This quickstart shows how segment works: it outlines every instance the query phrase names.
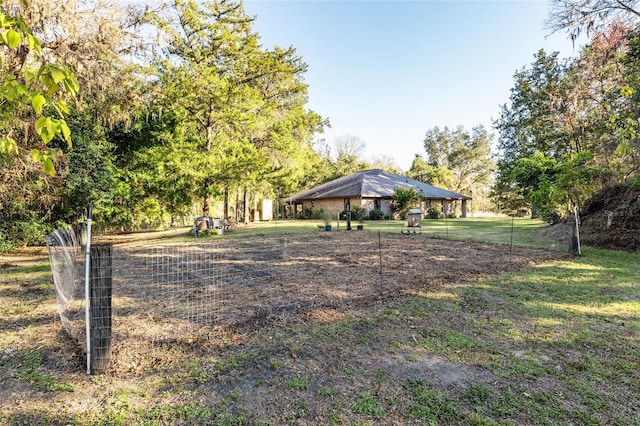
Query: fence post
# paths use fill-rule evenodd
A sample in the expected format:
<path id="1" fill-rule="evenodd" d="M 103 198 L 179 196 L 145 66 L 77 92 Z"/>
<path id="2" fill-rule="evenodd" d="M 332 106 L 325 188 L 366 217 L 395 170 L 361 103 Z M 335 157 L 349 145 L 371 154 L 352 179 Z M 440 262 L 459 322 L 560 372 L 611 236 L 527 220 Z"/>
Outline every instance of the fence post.
<path id="1" fill-rule="evenodd" d="M 567 218 L 567 223 L 570 229 L 569 232 L 570 235 L 569 240 L 569 249 L 572 254 L 580 256 L 579 228 L 578 227 L 578 217 L 572 215 Z"/>
<path id="2" fill-rule="evenodd" d="M 90 305 L 90 322 L 91 336 L 90 355 L 91 363 L 90 374 L 101 374 L 105 372 L 110 361 L 111 353 L 111 332 L 112 320 L 111 316 L 112 282 L 112 244 L 99 244 L 91 247 Z"/>

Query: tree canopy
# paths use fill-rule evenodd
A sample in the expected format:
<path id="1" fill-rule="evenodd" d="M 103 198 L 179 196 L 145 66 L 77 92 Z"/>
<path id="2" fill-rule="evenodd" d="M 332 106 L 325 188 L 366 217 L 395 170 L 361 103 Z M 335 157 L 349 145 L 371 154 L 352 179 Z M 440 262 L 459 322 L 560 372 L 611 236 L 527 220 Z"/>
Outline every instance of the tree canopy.
<path id="1" fill-rule="evenodd" d="M 594 34 L 590 43 L 583 48 L 575 61 L 560 60 L 555 53 L 537 52 L 531 65 L 515 73 L 509 104 L 504 104 L 495 125 L 499 133 L 498 145 L 499 151 L 497 182 L 494 188 L 495 194 L 505 208 L 512 209 L 522 205 L 528 205 L 539 210 L 543 216 L 563 215 L 580 205 L 598 189 L 623 181 L 638 173 L 640 167 L 637 133 L 638 104 L 635 100 L 638 74 L 633 48 L 637 38 L 636 31 L 615 21 Z"/>
<path id="2" fill-rule="evenodd" d="M 491 143 L 494 137 L 480 124 L 470 132 L 459 126 L 455 129 L 450 129 L 445 126 L 442 130 L 437 126 L 427 131 L 424 141 L 425 157 L 416 156 L 407 175 L 417 180 L 425 182 L 460 193 L 468 193 L 489 184 L 494 167 L 491 157 Z"/>
<path id="3" fill-rule="evenodd" d="M 12 78 L 5 79 L 0 117 L 3 129 L 2 146 L 3 184 L 0 189 L 5 225 L 0 226 L 0 240 L 16 238 L 20 220 L 39 223 L 45 228 L 59 220 L 68 221 L 82 213 L 82 205 L 93 201 L 95 217 L 106 226 L 128 228 L 161 224 L 171 216 L 188 215 L 198 198 L 206 212 L 212 197 L 226 199 L 234 194 L 247 211 L 258 196 L 284 196 L 308 182 L 321 158 L 312 145 L 313 136 L 328 122 L 307 107 L 307 87 L 302 77 L 308 68 L 293 47 L 263 47 L 252 27 L 255 18 L 247 16 L 240 1 L 195 2 L 178 0 L 145 7 L 95 0 L 60 2 L 44 0 L 36 2 L 2 2 L 2 65 Z M 43 175 L 21 154 L 24 150 L 43 163 L 45 172 L 59 171 L 55 178 Z M 40 143 L 26 137 L 27 122 L 41 138 Z M 54 143 L 55 136 L 68 142 L 73 133 L 76 145 Z M 73 95 L 77 98 L 58 96 L 58 92 Z M 49 142 L 48 150 L 39 147 Z"/>
<path id="4" fill-rule="evenodd" d="M 158 226 L 224 206 L 223 214 L 247 220 L 260 198 L 279 198 L 355 171 L 375 167 L 396 171 L 391 160 L 382 156 L 370 164 L 361 157 L 365 142 L 355 135 L 338 137 L 333 155 L 329 144 L 316 138 L 330 122 L 308 108 L 307 65 L 293 46 L 263 46 L 254 26 L 256 17 L 247 15 L 240 0 L 170 0 L 148 4 L 102 0 L 36 1 L 6 0 L 0 3 L 0 66 L 5 77 L 0 85 L 0 249 L 8 244 L 41 242 L 46 232 L 59 223 L 72 221 L 82 214 L 88 201 L 94 204 L 95 222 L 113 230 Z M 640 144 L 638 136 L 640 89 L 640 44 L 637 2 L 617 0 L 553 1 L 547 25 L 553 31 L 567 31 L 571 38 L 587 33 L 591 40 L 573 60 L 561 60 L 555 52 L 535 51 L 533 62 L 515 73 L 512 91 L 494 124 L 498 136 L 496 158 L 491 155 L 495 136 L 481 125 L 472 129 L 434 127 L 425 133 L 424 153 L 415 157 L 407 176 L 461 193 L 483 193 L 495 178 L 493 194 L 503 208 L 534 206 L 545 214 L 566 212 L 599 189 L 637 176 L 640 170 Z"/>

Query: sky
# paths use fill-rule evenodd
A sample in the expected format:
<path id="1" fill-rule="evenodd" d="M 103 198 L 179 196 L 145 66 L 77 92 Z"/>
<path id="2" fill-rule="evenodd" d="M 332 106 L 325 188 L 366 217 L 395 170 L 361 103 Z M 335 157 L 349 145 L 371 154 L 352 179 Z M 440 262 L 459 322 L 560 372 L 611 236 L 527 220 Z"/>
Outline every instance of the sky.
<path id="1" fill-rule="evenodd" d="M 552 34 L 543 26 L 548 14 L 548 2 L 543 0 L 439 1 L 245 0 L 245 11 L 256 18 L 253 29 L 260 35 L 263 48 L 294 46 L 309 68 L 303 78 L 308 86 L 308 108 L 330 121 L 332 127 L 316 137 L 332 145 L 337 137 L 357 136 L 365 143 L 364 160 L 384 157 L 391 158 L 402 171 L 408 170 L 416 154 L 425 155 L 423 141 L 427 131 L 436 127 L 453 129 L 460 125 L 470 132 L 474 126 L 483 125 L 494 133 L 492 122 L 499 117 L 500 107 L 508 102 L 515 72 L 531 64 L 537 51 L 542 48 L 549 52 L 560 51 L 560 58 L 575 55 L 578 49 L 564 33 Z"/>

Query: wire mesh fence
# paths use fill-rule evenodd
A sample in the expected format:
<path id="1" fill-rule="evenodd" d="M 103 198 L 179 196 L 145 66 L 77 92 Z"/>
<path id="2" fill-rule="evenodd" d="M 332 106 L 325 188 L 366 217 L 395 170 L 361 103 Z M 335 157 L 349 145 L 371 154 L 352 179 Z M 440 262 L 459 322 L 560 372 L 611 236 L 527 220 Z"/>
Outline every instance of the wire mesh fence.
<path id="1" fill-rule="evenodd" d="M 386 233 L 399 233 L 404 232 L 409 234 L 418 233 L 426 237 L 449 240 L 481 242 L 523 247 L 531 247 L 562 251 L 573 251 L 572 239 L 575 235 L 575 222 L 567 221 L 551 226 L 539 220 L 526 217 L 504 217 L 455 218 L 423 219 L 420 223 L 420 228 L 407 228 L 399 221 L 367 221 L 364 228 L 379 230 Z M 344 223 L 340 223 L 339 227 L 344 227 Z"/>
<path id="2" fill-rule="evenodd" d="M 46 238 L 51 267 L 56 289 L 56 297 L 59 314 L 63 328 L 76 341 L 83 342 L 86 336 L 84 319 L 85 313 L 84 280 L 86 237 L 86 225 L 73 224 L 57 229 Z M 82 348 L 86 351 L 86 347 Z"/>
<path id="3" fill-rule="evenodd" d="M 111 353 L 98 362 L 101 370 L 108 367 L 118 374 L 129 375 L 149 366 L 162 364 L 161 346 L 188 339 L 210 345 L 214 335 L 222 330 L 255 328 L 272 322 L 293 319 L 303 321 L 322 311 L 342 311 L 354 307 L 360 307 L 402 294 L 520 267 L 534 262 L 567 256 L 562 252 L 484 243 L 430 238 L 428 233 L 408 235 L 392 232 L 345 231 L 279 235 L 274 237 L 254 236 L 249 238 L 196 240 L 186 243 L 145 246 L 122 245 L 91 255 L 92 265 L 103 265 L 101 271 L 92 269 L 92 276 L 99 276 L 94 286 L 111 288 L 95 290 L 95 298 L 89 303 L 102 306 L 91 316 L 92 327 L 97 327 L 95 349 Z M 83 303 L 77 290 L 82 263 L 78 256 L 70 265 L 75 290 L 65 296 L 73 301 L 61 311 L 68 317 L 62 323 L 71 336 L 82 343 L 85 320 L 80 314 Z M 104 339 L 106 329 L 113 340 Z M 102 358 L 99 351 L 91 358 Z"/>

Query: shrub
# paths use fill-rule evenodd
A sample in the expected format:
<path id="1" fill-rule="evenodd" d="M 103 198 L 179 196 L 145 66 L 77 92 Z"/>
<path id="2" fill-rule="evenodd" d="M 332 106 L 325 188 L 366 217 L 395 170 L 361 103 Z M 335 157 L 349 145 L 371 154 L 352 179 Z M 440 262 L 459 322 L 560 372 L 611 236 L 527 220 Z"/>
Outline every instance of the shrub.
<path id="1" fill-rule="evenodd" d="M 366 211 L 364 207 L 360 206 L 352 206 L 351 209 L 351 220 L 354 221 L 361 221 L 365 219 L 365 213 Z M 341 220 L 347 220 L 347 210 L 343 210 L 340 214 L 339 216 Z"/>
<path id="2" fill-rule="evenodd" d="M 545 220 L 548 224 L 552 225 L 560 223 L 561 219 L 561 215 L 557 212 L 556 213 L 555 211 L 550 214 L 546 216 L 545 215 Z"/>
<path id="3" fill-rule="evenodd" d="M 302 210 L 298 215 L 298 218 L 303 219 L 313 219 L 314 212 L 312 209 L 305 206 L 304 207 L 303 205 Z"/>
<path id="4" fill-rule="evenodd" d="M 440 214 L 441 214 L 440 208 L 436 207 L 431 207 L 427 210 L 426 214 L 426 218 L 429 219 L 436 219 L 440 218 Z"/>
<path id="5" fill-rule="evenodd" d="M 393 195 L 391 202 L 391 210 L 395 215 L 399 216 L 401 220 L 406 220 L 408 215 L 408 210 L 414 207 L 418 202 L 420 198 L 418 194 L 414 188 L 411 187 L 407 188 L 396 188 Z"/>
<path id="6" fill-rule="evenodd" d="M 1 231 L 0 232 L 0 253 L 10 252 L 10 251 L 14 250 L 17 246 L 17 244 L 9 239 L 9 237 Z"/>
<path id="7" fill-rule="evenodd" d="M 374 209 L 369 212 L 369 219 L 372 220 L 381 220 L 385 218 L 385 215 L 383 211 L 379 209 Z"/>
<path id="8" fill-rule="evenodd" d="M 325 225 L 327 225 L 331 223 L 331 215 L 329 212 L 325 212 L 322 208 L 316 212 L 314 212 L 314 218 L 316 218 L 322 220 Z"/>

